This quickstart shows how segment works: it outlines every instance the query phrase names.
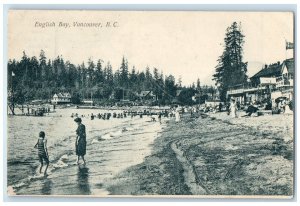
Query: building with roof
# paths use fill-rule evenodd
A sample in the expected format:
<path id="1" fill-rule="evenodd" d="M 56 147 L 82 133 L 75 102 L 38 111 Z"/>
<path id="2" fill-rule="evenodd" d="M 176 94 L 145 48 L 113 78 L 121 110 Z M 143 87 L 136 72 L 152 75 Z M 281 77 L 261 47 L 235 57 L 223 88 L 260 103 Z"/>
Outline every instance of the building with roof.
<path id="1" fill-rule="evenodd" d="M 71 94 L 69 93 L 60 93 L 56 94 L 56 92 L 53 96 L 52 100 L 51 101 L 52 104 L 58 104 L 71 103 Z"/>
<path id="2" fill-rule="evenodd" d="M 240 102 L 240 103 L 244 103 L 258 101 L 260 102 L 266 99 L 270 98 L 274 99 L 272 93 L 280 94 L 280 96 L 284 96 L 291 100 L 293 99 L 293 83 L 295 67 L 294 66 L 294 58 L 290 59 L 285 59 L 282 63 L 278 62 L 273 64 L 267 65 L 249 79 L 251 80 L 246 84 L 237 85 L 230 87 L 227 93 L 228 98 L 233 98 Z"/>
<path id="3" fill-rule="evenodd" d="M 154 91 L 142 91 L 136 95 L 142 100 L 156 100 L 156 95 L 152 92 Z"/>

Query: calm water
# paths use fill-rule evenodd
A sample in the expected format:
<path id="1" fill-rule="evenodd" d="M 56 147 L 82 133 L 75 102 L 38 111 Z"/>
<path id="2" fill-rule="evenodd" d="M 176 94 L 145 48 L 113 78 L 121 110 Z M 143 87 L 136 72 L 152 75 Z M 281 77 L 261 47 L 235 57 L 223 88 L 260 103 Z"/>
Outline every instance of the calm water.
<path id="1" fill-rule="evenodd" d="M 141 163 L 144 157 L 151 153 L 151 145 L 161 129 L 161 125 L 157 122 L 150 122 L 150 117 L 141 118 L 137 117 L 133 118 L 129 117 L 121 119 L 113 118 L 109 120 L 102 120 L 98 119 L 90 120 L 89 114 L 94 114 L 108 112 L 103 110 L 73 109 L 62 109 L 43 117 L 8 116 L 8 159 L 7 163 L 9 192 L 28 195 L 32 194 L 41 195 L 101 195 L 108 194 L 102 182 L 111 178 L 128 167 Z M 82 119 L 86 127 L 87 135 L 87 153 L 85 157 L 87 162 L 86 166 L 80 165 L 76 165 L 75 144 L 76 135 L 75 131 L 77 126 L 71 117 L 71 113 L 77 113 L 81 115 L 86 115 Z M 45 131 L 48 142 L 48 151 L 50 159 L 50 165 L 48 169 L 48 176 L 39 175 L 37 171 L 39 164 L 37 150 L 33 148 L 38 138 L 38 134 L 41 130 Z"/>

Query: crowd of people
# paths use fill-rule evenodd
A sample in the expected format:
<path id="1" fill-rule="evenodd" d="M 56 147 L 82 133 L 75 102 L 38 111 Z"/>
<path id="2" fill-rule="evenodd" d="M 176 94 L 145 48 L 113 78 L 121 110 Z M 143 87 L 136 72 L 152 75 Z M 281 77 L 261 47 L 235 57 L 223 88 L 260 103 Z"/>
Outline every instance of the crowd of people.
<path id="1" fill-rule="evenodd" d="M 162 117 L 166 117 L 170 118 L 175 117 L 175 121 L 178 122 L 180 121 L 180 114 L 184 112 L 184 108 L 177 105 L 169 109 L 159 110 L 148 110 L 146 109 L 142 111 L 143 110 L 133 111 L 129 111 L 125 110 L 121 112 L 111 112 L 99 113 L 95 114 L 93 113 L 86 115 L 81 115 L 77 113 L 72 113 L 71 116 L 73 118 L 81 117 L 82 118 L 88 118 L 91 120 L 97 119 L 106 120 L 110 120 L 111 118 L 115 118 L 119 119 L 126 118 L 128 117 L 133 118 L 137 116 L 141 118 L 146 117 L 144 116 L 149 117 L 154 121 L 159 120 L 157 121 L 161 122 Z"/>
<path id="2" fill-rule="evenodd" d="M 185 110 L 177 105 L 169 110 L 165 109 L 166 110 L 153 111 L 149 110 L 139 111 L 130 111 L 114 112 L 110 112 L 94 114 L 92 113 L 87 115 L 80 115 L 77 113 L 72 113 L 71 116 L 78 125 L 76 132 L 75 148 L 75 152 L 77 156 L 77 163 L 78 165 L 81 157 L 84 165 L 87 163 L 84 157 L 86 153 L 86 131 L 85 126 L 82 122 L 82 118 L 90 118 L 90 120 L 94 120 L 96 118 L 103 120 L 108 120 L 111 118 L 125 118 L 129 117 L 132 118 L 137 116 L 141 118 L 147 116 L 151 118 L 151 121 L 156 121 L 156 118 L 153 116 L 156 116 L 158 121 L 161 123 L 162 117 L 166 117 L 170 118 L 175 117 L 175 122 L 180 122 L 181 118 L 181 114 Z M 47 140 L 44 130 L 39 133 L 38 141 L 34 147 L 38 150 L 38 157 L 40 164 L 39 172 L 42 173 L 42 169 L 45 162 L 46 166 L 44 171 L 44 175 L 47 175 L 47 169 L 50 163 L 49 158 L 47 147 Z"/>
<path id="3" fill-rule="evenodd" d="M 83 161 L 85 165 L 85 161 L 84 157 L 86 153 L 86 134 L 85 127 L 82 123 L 82 118 L 90 118 L 91 121 L 97 118 L 103 120 L 109 120 L 112 118 L 131 118 L 136 117 L 142 118 L 145 116 L 150 117 L 152 122 L 159 121 L 161 124 L 162 117 L 172 118 L 174 117 L 176 123 L 180 122 L 182 114 L 190 112 L 191 117 L 193 117 L 200 112 L 220 112 L 225 111 L 233 118 L 238 118 L 237 111 L 242 109 L 242 105 L 237 101 L 235 99 L 231 99 L 229 103 L 225 104 L 220 103 L 214 106 L 208 105 L 201 106 L 199 105 L 182 107 L 178 105 L 173 106 L 170 109 L 158 110 L 147 109 L 134 111 L 129 111 L 125 110 L 121 112 L 109 112 L 94 114 L 92 113 L 87 115 L 80 115 L 77 113 L 72 113 L 71 116 L 78 125 L 76 132 L 77 135 L 75 143 L 75 149 L 77 157 L 77 163 L 79 164 L 80 156 Z M 39 160 L 41 164 L 39 172 L 41 173 L 44 161 L 46 164 L 46 168 L 44 172 L 46 174 L 47 169 L 49 164 L 49 159 L 46 142 L 45 134 L 42 130 L 39 134 L 39 138 L 35 146 L 38 150 L 38 154 Z M 292 105 L 288 99 L 281 99 L 276 101 L 270 105 L 265 103 L 264 109 L 272 108 L 272 115 L 275 108 L 279 113 L 283 113 L 291 111 L 291 105 Z M 250 102 L 248 106 L 244 110 L 246 114 L 245 116 L 250 116 L 258 111 L 260 107 L 257 102 Z"/>

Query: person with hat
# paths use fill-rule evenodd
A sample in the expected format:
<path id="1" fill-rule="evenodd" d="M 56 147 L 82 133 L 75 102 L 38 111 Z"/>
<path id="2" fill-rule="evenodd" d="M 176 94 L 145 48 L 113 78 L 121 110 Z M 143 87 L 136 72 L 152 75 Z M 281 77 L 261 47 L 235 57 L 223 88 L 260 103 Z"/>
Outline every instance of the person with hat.
<path id="1" fill-rule="evenodd" d="M 75 146 L 76 150 L 76 155 L 78 156 L 77 160 L 77 164 L 79 164 L 79 160 L 81 156 L 84 163 L 84 164 L 86 163 L 84 157 L 86 153 L 86 134 L 85 125 L 82 124 L 82 122 L 81 118 L 77 117 L 74 121 L 78 124 L 78 129 L 77 127 L 76 134 L 77 134 Z"/>

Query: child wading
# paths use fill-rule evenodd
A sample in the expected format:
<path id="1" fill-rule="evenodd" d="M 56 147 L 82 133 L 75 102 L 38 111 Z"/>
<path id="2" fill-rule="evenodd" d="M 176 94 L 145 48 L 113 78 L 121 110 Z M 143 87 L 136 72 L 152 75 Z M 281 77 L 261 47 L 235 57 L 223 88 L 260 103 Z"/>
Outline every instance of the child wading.
<path id="1" fill-rule="evenodd" d="M 42 172 L 43 162 L 44 160 L 46 164 L 45 172 L 44 170 L 44 175 L 46 175 L 47 169 L 49 165 L 49 158 L 47 148 L 47 141 L 45 137 L 45 134 L 42 130 L 39 134 L 39 137 L 37 142 L 35 146 L 33 147 L 38 149 L 38 154 L 39 160 L 41 164 L 39 172 L 41 173 Z"/>

